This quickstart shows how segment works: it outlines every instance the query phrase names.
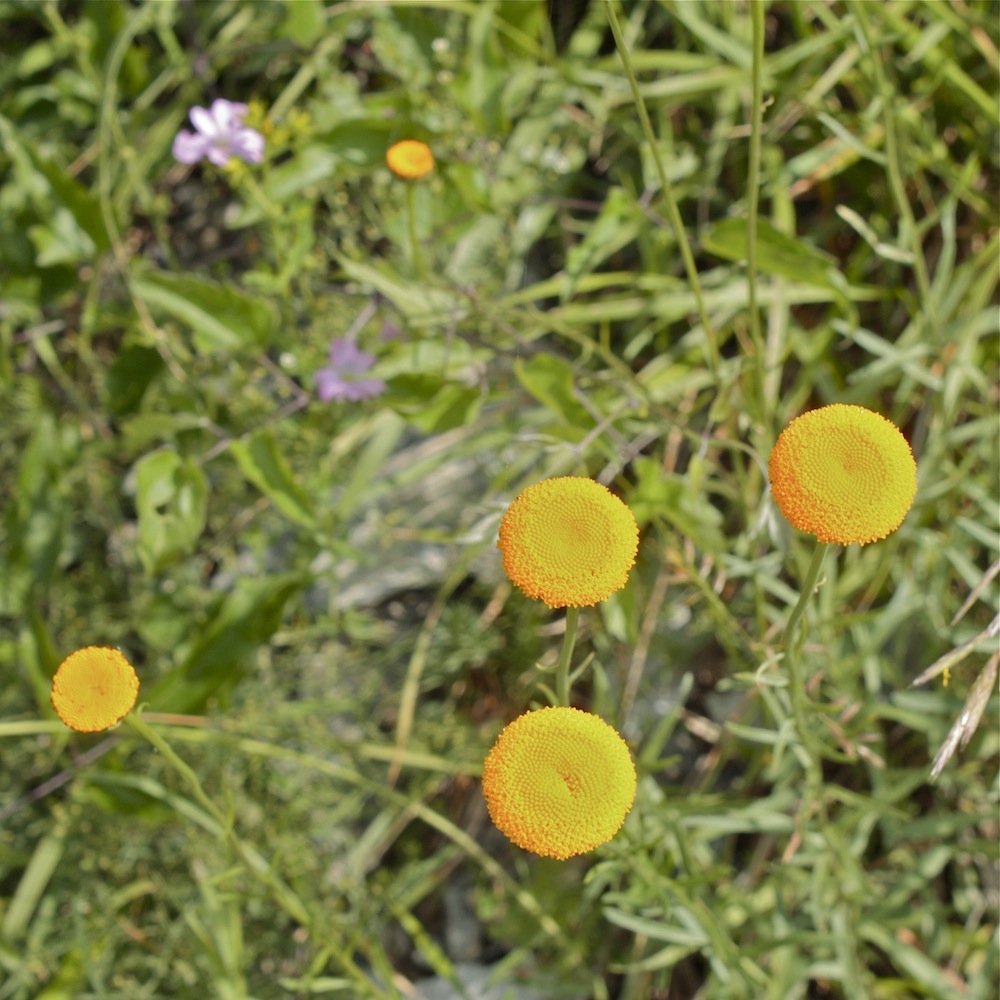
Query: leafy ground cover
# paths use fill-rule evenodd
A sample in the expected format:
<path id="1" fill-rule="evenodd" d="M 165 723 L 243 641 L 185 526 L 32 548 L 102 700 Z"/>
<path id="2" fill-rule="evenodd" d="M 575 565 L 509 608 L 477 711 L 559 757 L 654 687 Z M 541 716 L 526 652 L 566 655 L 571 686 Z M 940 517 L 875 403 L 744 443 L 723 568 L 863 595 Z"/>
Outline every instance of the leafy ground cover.
<path id="1" fill-rule="evenodd" d="M 998 447 L 998 23 L 992 2 L 533 2 L 0 2 L 0 665 L 0 998 L 540 997 L 606 1000 L 994 997 L 1000 972 L 997 675 Z M 594 477 L 629 504 L 641 534 L 628 586 L 580 615 L 572 699 L 622 732 L 637 767 L 638 796 L 621 833 L 596 852 L 561 862 L 514 848 L 489 822 L 478 776 L 502 725 L 547 697 L 566 619 L 510 587 L 495 547 L 502 512 L 524 486 L 560 474 Z M 767 459 L 781 429 L 801 412 L 836 401 L 875 409 L 901 428 L 918 462 L 917 499 L 899 530 L 880 542 L 830 551 L 804 613 L 803 692 L 790 691 L 784 632 L 809 574 L 814 541 L 787 525 L 768 491 Z M 120 647 L 138 669 L 147 741 L 127 725 L 92 737 L 70 732 L 50 707 L 51 676 L 68 652 L 93 643 Z M 178 162 L 174 138 L 218 97 L 248 105 L 244 123 L 265 137 L 261 162 Z M 433 151 L 433 171 L 406 181 L 386 168 L 387 149 L 412 138 Z"/>

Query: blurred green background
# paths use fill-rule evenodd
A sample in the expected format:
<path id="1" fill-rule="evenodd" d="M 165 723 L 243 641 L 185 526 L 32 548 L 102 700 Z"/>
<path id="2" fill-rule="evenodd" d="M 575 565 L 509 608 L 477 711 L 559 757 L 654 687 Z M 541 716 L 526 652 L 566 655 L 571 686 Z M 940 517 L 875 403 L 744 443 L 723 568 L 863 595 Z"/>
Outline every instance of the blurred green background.
<path id="1" fill-rule="evenodd" d="M 427 2 L 0 0 L 0 1000 L 301 997 L 635 1000 L 994 998 L 1000 973 L 997 675 L 998 443 L 998 5 L 987 0 L 836 2 L 441 0 Z M 596 477 L 632 506 L 643 536 L 629 587 L 581 617 L 575 702 L 619 727 L 638 762 L 639 796 L 621 834 L 594 854 L 562 863 L 514 849 L 488 822 L 477 775 L 501 725 L 538 701 L 558 653 L 563 617 L 511 590 L 494 547 L 502 510 L 525 484 L 563 473 Z M 781 635 L 813 546 L 784 522 L 767 493 L 766 459 L 780 429 L 805 408 L 852 402 L 883 413 L 903 430 L 919 463 L 919 496 L 901 528 L 885 541 L 830 554 L 810 610 L 803 656 L 819 734 L 836 753 L 807 790 L 781 664 Z M 65 654 L 88 644 L 118 645 L 137 667 L 147 717 L 190 765 L 247 850 L 243 854 L 162 758 L 126 728 L 90 738 L 65 730 L 48 705 L 49 679 Z M 264 164 L 178 165 L 170 149 L 192 106 L 241 100 L 268 142 Z M 348 336 L 373 355 L 386 392 L 362 402 L 319 402 L 314 381 L 333 339 Z M 438 163 L 429 178 L 406 184 L 385 169 L 386 147 L 408 137 L 428 143 Z M 929 768 L 953 731 L 937 781 Z M 935 661 L 949 670 L 911 686 Z"/>

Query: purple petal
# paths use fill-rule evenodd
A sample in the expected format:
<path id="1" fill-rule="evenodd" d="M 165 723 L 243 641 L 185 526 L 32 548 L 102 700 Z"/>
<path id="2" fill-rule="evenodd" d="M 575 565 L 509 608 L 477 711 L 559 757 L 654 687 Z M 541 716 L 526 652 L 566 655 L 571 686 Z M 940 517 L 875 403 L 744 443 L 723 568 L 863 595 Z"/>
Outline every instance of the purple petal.
<path id="1" fill-rule="evenodd" d="M 386 390 L 386 382 L 376 379 L 369 379 L 346 383 L 345 398 L 351 401 L 356 401 L 377 396 Z"/>
<path id="2" fill-rule="evenodd" d="M 199 106 L 195 106 L 190 109 L 189 116 L 191 121 L 199 133 L 206 137 L 213 138 L 218 134 L 219 129 L 215 120 L 209 111 Z"/>
<path id="3" fill-rule="evenodd" d="M 189 164 L 197 162 L 208 153 L 211 143 L 209 138 L 185 130 L 178 133 L 173 144 L 172 155 L 179 162 Z"/>
<path id="4" fill-rule="evenodd" d="M 206 154 L 209 160 L 214 164 L 221 167 L 226 165 L 231 158 L 228 145 L 217 139 L 211 141 Z"/>
<path id="5" fill-rule="evenodd" d="M 348 386 L 339 373 L 331 368 L 324 368 L 317 371 L 315 377 L 317 396 L 321 401 L 326 402 L 347 398 Z"/>
<path id="6" fill-rule="evenodd" d="M 375 359 L 373 355 L 365 351 L 360 350 L 353 341 L 345 338 L 335 338 L 331 343 L 329 353 L 330 360 L 333 367 L 347 374 L 358 375 L 365 373 L 374 363 Z"/>
<path id="7" fill-rule="evenodd" d="M 242 128 L 232 134 L 230 145 L 232 152 L 247 162 L 258 163 L 263 160 L 265 141 L 262 134 L 251 128 Z"/>
<path id="8" fill-rule="evenodd" d="M 236 102 L 231 102 L 225 99 L 219 98 L 212 103 L 210 113 L 220 133 L 231 132 L 241 126 L 243 117 L 248 113 L 247 105 Z"/>

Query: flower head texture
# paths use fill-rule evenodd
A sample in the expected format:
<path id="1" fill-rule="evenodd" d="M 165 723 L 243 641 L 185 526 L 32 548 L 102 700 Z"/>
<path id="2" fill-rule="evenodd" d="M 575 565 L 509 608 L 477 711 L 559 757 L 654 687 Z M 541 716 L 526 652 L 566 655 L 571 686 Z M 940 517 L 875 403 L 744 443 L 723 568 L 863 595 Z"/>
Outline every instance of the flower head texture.
<path id="1" fill-rule="evenodd" d="M 415 140 L 404 140 L 391 146 L 387 151 L 386 160 L 391 171 L 401 178 L 410 179 L 420 178 L 431 172 L 435 164 L 433 155 L 429 147 L 422 142 Z"/>
<path id="2" fill-rule="evenodd" d="M 109 728 L 119 722 L 132 708 L 136 702 L 139 686 L 138 677 L 126 657 L 116 649 L 104 647 L 86 647 L 71 654 L 62 662 L 53 679 L 51 702 L 60 719 L 69 727 L 80 732 L 98 732 Z"/>
<path id="3" fill-rule="evenodd" d="M 626 585 L 637 552 L 639 531 L 630 509 L 601 484 L 584 477 L 562 477 L 545 480 L 524 489 L 506 511 L 500 523 L 498 544 L 506 574 L 528 597 L 543 600 L 551 608 L 595 605 Z"/>
<path id="4" fill-rule="evenodd" d="M 366 373 L 374 363 L 374 356 L 359 349 L 353 341 L 345 338 L 336 338 L 331 343 L 329 353 L 330 365 L 316 371 L 316 382 L 317 394 L 322 401 L 327 402 L 337 400 L 356 401 L 379 395 L 387 388 L 383 380 L 357 378 Z"/>
<path id="5" fill-rule="evenodd" d="M 225 166 L 233 156 L 250 163 L 259 163 L 263 160 L 265 140 L 261 133 L 243 124 L 243 118 L 248 112 L 247 105 L 217 98 L 208 109 L 196 106 L 189 111 L 190 118 L 197 131 L 193 133 L 186 130 L 179 132 L 174 141 L 172 151 L 175 159 L 183 163 L 192 164 L 206 157 L 216 166 Z"/>
<path id="6" fill-rule="evenodd" d="M 563 859 L 589 851 L 615 837 L 634 801 L 637 775 L 627 746 L 615 729 L 595 715 L 568 707 L 549 707 L 521 715 L 504 729 L 484 761 L 483 790 L 492 822 L 517 846 L 540 855 Z"/>
<path id="7" fill-rule="evenodd" d="M 883 538 L 898 528 L 912 504 L 917 488 L 916 466 L 909 444 L 895 425 L 877 413 L 856 405 L 834 404 L 801 414 L 781 432 L 769 459 L 769 476 L 775 501 L 786 518 L 795 528 L 815 535 L 820 542 L 847 545 L 856 543 L 865 544 Z"/>

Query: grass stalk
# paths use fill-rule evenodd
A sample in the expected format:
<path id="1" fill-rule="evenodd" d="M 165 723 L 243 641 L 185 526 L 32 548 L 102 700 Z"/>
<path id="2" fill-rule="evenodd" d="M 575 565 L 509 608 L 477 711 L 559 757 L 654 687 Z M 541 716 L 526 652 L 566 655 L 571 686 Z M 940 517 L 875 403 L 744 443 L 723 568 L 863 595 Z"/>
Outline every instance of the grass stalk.
<path id="1" fill-rule="evenodd" d="M 630 57 L 618 20 L 614 3 L 606 2 L 605 7 L 608 19 L 632 94 L 644 134 L 658 174 L 669 220 L 672 225 L 705 334 L 708 351 L 708 360 L 711 372 L 717 372 L 720 360 L 717 336 L 707 310 L 692 249 L 685 230 L 674 191 L 658 148 L 655 134 L 638 83 Z"/>

